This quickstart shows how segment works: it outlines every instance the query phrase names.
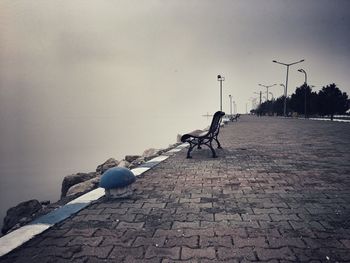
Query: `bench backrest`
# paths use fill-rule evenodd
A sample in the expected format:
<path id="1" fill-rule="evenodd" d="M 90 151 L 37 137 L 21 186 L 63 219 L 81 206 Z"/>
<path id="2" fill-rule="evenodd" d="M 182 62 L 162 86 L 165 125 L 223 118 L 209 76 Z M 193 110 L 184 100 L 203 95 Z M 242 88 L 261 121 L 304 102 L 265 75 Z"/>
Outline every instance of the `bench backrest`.
<path id="1" fill-rule="evenodd" d="M 208 133 L 209 136 L 215 136 L 219 133 L 220 125 L 222 118 L 225 114 L 225 113 L 221 111 L 217 111 L 214 115 Z"/>

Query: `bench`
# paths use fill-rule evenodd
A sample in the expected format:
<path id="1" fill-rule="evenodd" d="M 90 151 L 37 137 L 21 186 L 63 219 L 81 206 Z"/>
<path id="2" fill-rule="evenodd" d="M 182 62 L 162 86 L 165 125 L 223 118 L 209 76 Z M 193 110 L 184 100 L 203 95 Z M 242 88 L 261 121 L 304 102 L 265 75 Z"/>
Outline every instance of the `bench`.
<path id="1" fill-rule="evenodd" d="M 237 115 L 231 115 L 230 120 L 231 121 L 233 122 L 234 120 L 237 121 L 240 116 L 240 114 L 235 114 Z"/>
<path id="2" fill-rule="evenodd" d="M 181 141 L 185 143 L 186 142 L 190 144 L 187 154 L 187 158 L 192 158 L 190 154 L 193 149 L 197 146 L 198 149 L 201 149 L 201 145 L 205 145 L 209 147 L 211 149 L 212 153 L 212 157 L 215 158 L 217 157 L 216 153 L 212 145 L 212 141 L 215 140 L 217 144 L 219 149 L 222 148 L 219 141 L 218 140 L 218 136 L 220 128 L 220 123 L 225 113 L 221 111 L 217 111 L 214 115 L 209 129 L 206 131 L 201 130 L 197 130 L 187 134 L 185 134 L 181 137 Z"/>

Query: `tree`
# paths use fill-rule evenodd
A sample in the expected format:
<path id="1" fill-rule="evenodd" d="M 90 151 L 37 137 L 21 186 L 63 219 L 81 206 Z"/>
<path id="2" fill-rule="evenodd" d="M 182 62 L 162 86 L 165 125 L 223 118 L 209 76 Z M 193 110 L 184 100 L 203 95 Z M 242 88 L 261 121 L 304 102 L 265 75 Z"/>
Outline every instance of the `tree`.
<path id="1" fill-rule="evenodd" d="M 310 110 L 308 111 L 310 115 L 318 115 L 319 113 L 319 105 L 318 94 L 316 92 L 312 92 L 311 94 L 310 101 Z"/>
<path id="2" fill-rule="evenodd" d="M 284 98 L 286 97 L 282 96 L 278 98 L 274 101 L 273 106 L 273 111 L 277 113 L 277 115 L 283 115 L 284 113 Z"/>
<path id="3" fill-rule="evenodd" d="M 297 88 L 295 92 L 295 93 L 292 94 L 290 102 L 291 109 L 299 114 L 304 114 L 310 113 L 310 103 L 311 93 L 311 89 L 310 87 L 303 84 L 303 85 Z M 305 110 L 305 97 L 306 99 L 306 113 Z"/>
<path id="4" fill-rule="evenodd" d="M 331 120 L 333 120 L 334 115 L 337 114 L 345 114 L 346 111 L 350 108 L 350 104 L 348 99 L 348 95 L 344 92 L 341 92 L 339 88 L 334 83 L 324 87 L 319 91 L 318 98 L 319 111 L 321 115 L 331 115 Z"/>

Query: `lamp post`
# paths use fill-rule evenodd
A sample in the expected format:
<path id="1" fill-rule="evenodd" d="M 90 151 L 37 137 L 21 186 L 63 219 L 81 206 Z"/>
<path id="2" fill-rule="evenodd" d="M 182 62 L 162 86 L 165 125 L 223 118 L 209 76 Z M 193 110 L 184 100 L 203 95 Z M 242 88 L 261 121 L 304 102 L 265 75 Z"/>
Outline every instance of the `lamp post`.
<path id="1" fill-rule="evenodd" d="M 260 90 L 259 94 L 258 92 L 254 92 L 254 94 L 258 94 L 259 95 L 259 109 L 261 106 L 262 97 L 262 93 Z M 260 108 L 259 111 L 258 116 L 260 116 Z"/>
<path id="2" fill-rule="evenodd" d="M 249 100 L 251 103 L 251 109 L 253 109 L 257 107 L 257 103 L 256 100 L 258 100 L 254 97 L 250 97 Z"/>
<path id="3" fill-rule="evenodd" d="M 307 74 L 305 70 L 303 69 L 299 69 L 298 72 L 304 73 L 305 78 L 304 83 L 305 88 L 304 93 L 304 117 L 307 118 L 307 104 L 306 99 L 307 83 Z"/>
<path id="4" fill-rule="evenodd" d="M 226 80 L 225 79 L 223 76 L 219 75 L 217 75 L 217 79 L 220 83 L 220 111 L 222 111 L 222 82 Z"/>
<path id="5" fill-rule="evenodd" d="M 272 62 L 283 65 L 287 67 L 286 81 L 285 88 L 285 92 L 284 97 L 285 95 L 284 102 L 284 115 L 286 118 L 286 104 L 287 92 L 288 82 L 289 66 L 305 61 L 303 58 L 302 60 L 295 62 L 287 64 L 288 63 L 277 62 L 279 61 L 273 60 Z"/>
<path id="6" fill-rule="evenodd" d="M 229 95 L 230 101 L 230 114 L 232 118 L 232 95 Z"/>
<path id="7" fill-rule="evenodd" d="M 281 85 L 284 89 L 284 93 L 283 93 L 285 97 L 286 91 L 286 86 L 284 84 L 280 84 L 280 87 Z"/>
<path id="8" fill-rule="evenodd" d="M 266 94 L 267 94 L 266 98 L 267 98 L 266 100 L 268 101 L 268 96 L 269 92 L 268 89 L 271 87 L 276 85 L 277 84 L 267 85 L 258 84 L 258 85 L 266 88 L 267 89 Z"/>

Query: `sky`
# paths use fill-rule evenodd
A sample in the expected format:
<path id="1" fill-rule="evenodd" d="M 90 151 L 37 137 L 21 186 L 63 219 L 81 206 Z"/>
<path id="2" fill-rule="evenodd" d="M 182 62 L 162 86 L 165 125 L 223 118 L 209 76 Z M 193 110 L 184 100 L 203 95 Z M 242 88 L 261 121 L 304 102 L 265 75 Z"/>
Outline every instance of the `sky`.
<path id="1" fill-rule="evenodd" d="M 258 96 L 253 94 L 260 91 L 259 83 L 266 85 L 285 83 L 286 67 L 271 62 L 273 58 L 286 64 L 305 58 L 304 63 L 290 67 L 289 94 L 304 82 L 304 75 L 296 71 L 301 67 L 307 72 L 309 85 L 321 86 L 335 82 L 341 90 L 350 93 L 349 80 L 350 56 L 350 1 L 344 0 L 243 0 L 213 1 L 207 0 L 151 1 L 49 1 L 13 1 L 1 0 L 0 5 L 0 77 L 1 113 L 3 119 L 14 114 L 28 118 L 50 118 L 57 115 L 100 116 L 112 115 L 127 110 L 159 110 L 183 114 L 194 109 L 199 113 L 214 112 L 219 106 L 219 84 L 216 78 L 218 74 L 225 76 L 223 87 L 224 110 L 229 111 L 229 93 L 233 96 L 240 112 L 245 112 L 246 104 L 251 105 L 250 98 Z M 269 89 L 277 97 L 282 95 L 283 89 L 280 85 Z"/>

